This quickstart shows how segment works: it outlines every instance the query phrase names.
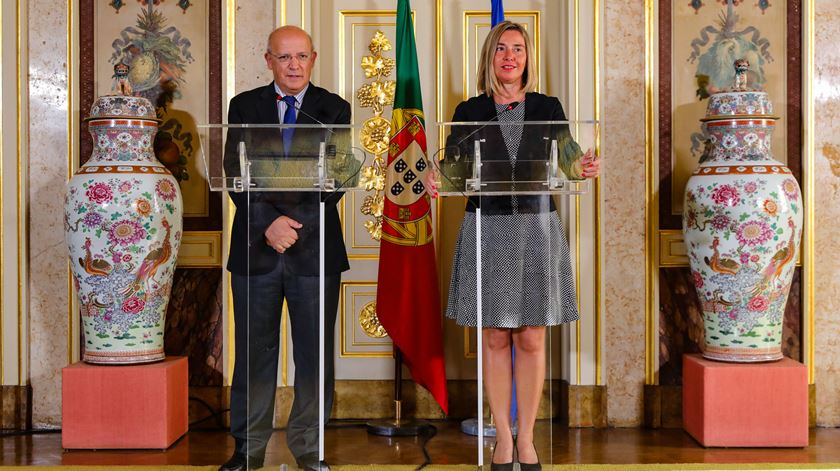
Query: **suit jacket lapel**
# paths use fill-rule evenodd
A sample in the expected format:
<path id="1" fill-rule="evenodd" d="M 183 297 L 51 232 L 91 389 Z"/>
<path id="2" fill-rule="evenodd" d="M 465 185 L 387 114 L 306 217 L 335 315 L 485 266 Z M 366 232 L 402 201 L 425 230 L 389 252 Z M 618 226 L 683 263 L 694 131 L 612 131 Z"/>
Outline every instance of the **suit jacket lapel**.
<path id="1" fill-rule="evenodd" d="M 303 101 L 300 107 L 297 118 L 297 124 L 319 124 L 310 117 L 316 114 L 318 107 L 318 103 L 321 98 L 321 89 L 310 83 L 309 87 L 303 98 Z"/>
<path id="2" fill-rule="evenodd" d="M 481 115 L 485 117 L 483 121 L 491 122 L 487 127 L 482 134 L 485 139 L 485 143 L 483 148 L 488 150 L 487 155 L 482 159 L 493 160 L 509 160 L 507 149 L 501 131 L 501 127 L 496 123 L 499 119 L 496 111 L 495 102 L 492 97 L 483 94 Z"/>
<path id="3" fill-rule="evenodd" d="M 539 117 L 535 115 L 536 105 L 535 107 L 534 101 L 535 97 L 533 93 L 526 93 L 525 98 L 523 105 L 525 106 L 524 121 L 538 120 Z"/>
<path id="4" fill-rule="evenodd" d="M 532 125 L 524 125 L 523 132 L 517 155 L 517 160 L 525 160 L 531 158 L 540 158 L 543 156 L 535 156 L 529 155 L 533 144 L 541 142 L 543 137 L 536 133 L 543 131 L 542 127 L 537 128 Z M 532 121 L 539 120 L 540 117 L 535 114 L 536 107 L 534 102 L 535 96 L 533 93 L 526 93 L 524 101 L 521 106 L 525 106 L 523 121 Z"/>
<path id="5" fill-rule="evenodd" d="M 260 95 L 260 99 L 257 106 L 257 113 L 260 123 L 269 124 L 280 124 L 277 105 L 277 97 L 273 82 L 261 90 Z"/>

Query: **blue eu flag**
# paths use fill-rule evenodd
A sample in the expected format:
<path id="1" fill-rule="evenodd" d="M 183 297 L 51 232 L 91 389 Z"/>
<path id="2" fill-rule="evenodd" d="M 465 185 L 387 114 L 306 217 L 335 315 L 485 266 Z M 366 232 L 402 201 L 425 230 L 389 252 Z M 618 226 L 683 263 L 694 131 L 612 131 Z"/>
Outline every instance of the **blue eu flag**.
<path id="1" fill-rule="evenodd" d="M 504 15 L 504 10 L 502 0 L 491 0 L 491 27 L 495 27 L 499 23 L 505 20 Z"/>

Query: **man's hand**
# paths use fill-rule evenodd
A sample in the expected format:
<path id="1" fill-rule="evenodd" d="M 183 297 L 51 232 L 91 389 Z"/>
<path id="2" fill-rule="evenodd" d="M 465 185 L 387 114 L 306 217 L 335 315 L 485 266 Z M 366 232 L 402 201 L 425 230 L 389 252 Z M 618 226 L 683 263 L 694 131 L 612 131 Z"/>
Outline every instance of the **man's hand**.
<path id="1" fill-rule="evenodd" d="M 280 216 L 272 222 L 272 223 L 264 233 L 267 244 L 279 253 L 283 253 L 295 243 L 298 239 L 297 230 L 303 227 L 302 224 L 286 216 Z"/>

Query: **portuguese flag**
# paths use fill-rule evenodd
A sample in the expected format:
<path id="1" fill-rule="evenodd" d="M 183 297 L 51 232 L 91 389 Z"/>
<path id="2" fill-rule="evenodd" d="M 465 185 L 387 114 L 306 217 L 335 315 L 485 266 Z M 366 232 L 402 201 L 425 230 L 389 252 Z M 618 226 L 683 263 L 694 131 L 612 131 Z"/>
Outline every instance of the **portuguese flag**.
<path id="1" fill-rule="evenodd" d="M 398 0 L 396 31 L 396 63 L 397 75 L 386 179 L 377 294 L 377 316 L 395 345 L 401 352 L 415 382 L 429 390 L 444 412 L 448 413 L 445 367 L 442 342 L 442 325 L 430 201 L 424 185 L 424 178 L 429 168 L 418 64 L 409 0 Z"/>

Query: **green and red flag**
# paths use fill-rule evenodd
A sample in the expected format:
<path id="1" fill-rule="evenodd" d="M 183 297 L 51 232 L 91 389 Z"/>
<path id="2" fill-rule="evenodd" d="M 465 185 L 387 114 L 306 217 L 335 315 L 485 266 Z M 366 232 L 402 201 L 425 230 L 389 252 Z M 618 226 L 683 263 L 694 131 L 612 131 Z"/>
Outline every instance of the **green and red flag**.
<path id="1" fill-rule="evenodd" d="M 395 345 L 401 352 L 415 382 L 429 390 L 444 412 L 448 414 L 448 403 L 442 337 L 442 324 L 431 213 L 431 203 L 425 187 L 424 178 L 429 167 L 417 54 L 409 0 L 398 0 L 396 31 L 396 63 L 397 75 L 386 179 L 377 294 L 377 313 L 380 321 Z"/>

